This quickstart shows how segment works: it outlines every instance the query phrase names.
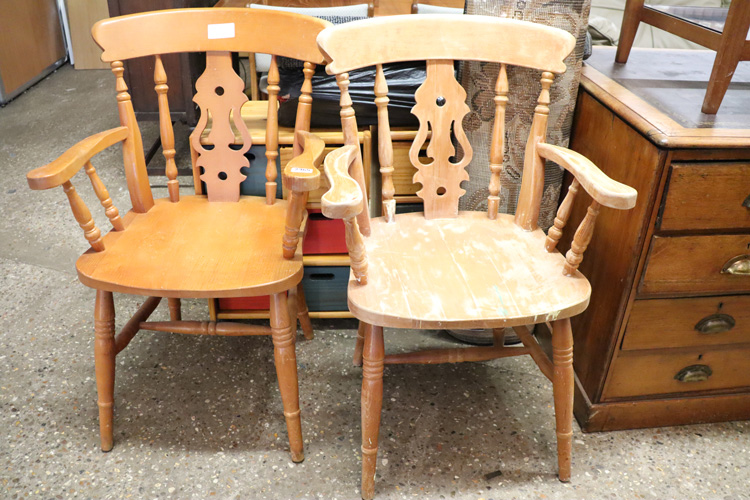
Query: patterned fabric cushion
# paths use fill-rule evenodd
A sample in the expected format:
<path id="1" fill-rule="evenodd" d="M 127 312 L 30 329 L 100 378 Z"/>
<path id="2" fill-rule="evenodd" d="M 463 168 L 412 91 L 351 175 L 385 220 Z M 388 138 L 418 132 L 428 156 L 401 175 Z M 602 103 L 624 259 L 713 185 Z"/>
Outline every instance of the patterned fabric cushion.
<path id="1" fill-rule="evenodd" d="M 564 29 L 574 35 L 579 40 L 572 54 L 566 60 L 567 72 L 556 78 L 552 88 L 547 140 L 553 144 L 567 146 L 575 107 L 587 25 L 591 0 L 502 0 L 491 2 L 480 0 L 466 0 L 467 14 L 475 14 L 514 18 L 548 25 Z M 460 80 L 467 90 L 467 98 L 471 111 L 464 120 L 464 127 L 475 152 L 468 169 L 471 180 L 462 185 L 467 192 L 460 200 L 460 210 L 486 210 L 490 175 L 489 166 L 489 148 L 494 110 L 494 87 L 499 69 L 497 64 L 466 62 L 462 63 Z M 524 154 L 534 109 L 540 92 L 541 72 L 525 68 L 509 67 L 509 101 L 506 111 L 504 169 L 501 175 L 500 211 L 514 214 L 520 187 Z M 545 170 L 545 185 L 539 221 L 539 225 L 546 230 L 552 224 L 557 208 L 563 173 L 561 168 L 549 162 Z"/>

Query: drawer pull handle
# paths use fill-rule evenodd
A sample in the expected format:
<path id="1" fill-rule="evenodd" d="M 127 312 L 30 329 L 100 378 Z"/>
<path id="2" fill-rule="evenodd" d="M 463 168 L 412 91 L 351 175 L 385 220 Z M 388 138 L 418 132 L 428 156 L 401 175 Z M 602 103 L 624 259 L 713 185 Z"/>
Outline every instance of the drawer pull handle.
<path id="1" fill-rule="evenodd" d="M 750 255 L 744 254 L 735 257 L 727 261 L 724 265 L 721 272 L 725 274 L 740 275 L 750 275 Z"/>
<path id="2" fill-rule="evenodd" d="M 748 195 L 744 200 L 742 204 L 743 207 L 750 209 L 750 195 Z"/>
<path id="3" fill-rule="evenodd" d="M 725 314 L 713 314 L 702 319 L 695 325 L 694 329 L 702 334 L 713 334 L 726 332 L 732 329 L 735 325 L 735 321 L 732 316 Z"/>
<path id="4" fill-rule="evenodd" d="M 710 367 L 706 365 L 693 365 L 683 368 L 673 377 L 680 382 L 684 382 L 686 383 L 706 381 L 712 375 L 712 371 Z"/>

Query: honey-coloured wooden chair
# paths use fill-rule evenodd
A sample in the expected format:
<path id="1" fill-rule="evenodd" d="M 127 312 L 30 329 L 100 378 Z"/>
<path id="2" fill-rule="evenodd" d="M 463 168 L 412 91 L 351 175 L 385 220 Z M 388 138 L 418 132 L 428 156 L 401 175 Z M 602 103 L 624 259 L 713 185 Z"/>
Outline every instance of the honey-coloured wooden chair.
<path id="1" fill-rule="evenodd" d="M 600 206 L 626 210 L 635 206 L 636 191 L 611 179 L 580 154 L 545 142 L 553 74 L 565 72 L 564 59 L 576 44 L 573 37 L 562 30 L 522 21 L 479 16 L 426 15 L 379 18 L 328 28 L 319 35 L 317 42 L 329 61 L 327 72 L 336 75 L 341 93 L 341 117 L 348 144 L 328 154 L 324 167 L 332 188 L 322 197 L 322 211 L 327 217 L 344 219 L 352 270 L 348 288 L 348 305 L 362 326 L 355 351 L 355 364 L 363 363 L 362 406 L 362 498 L 373 499 L 385 365 L 407 363 L 449 363 L 484 360 L 529 354 L 553 385 L 557 432 L 559 480 L 570 480 L 574 373 L 572 368 L 573 340 L 569 318 L 586 310 L 591 290 L 587 279 L 577 270 L 591 236 Z M 469 111 L 464 90 L 454 76 L 454 60 L 475 60 L 498 64 L 498 76 L 494 92 L 495 113 L 489 165 L 491 176 L 488 212 L 459 212 L 460 183 L 469 178 L 465 168 L 473 154 L 461 123 Z M 421 123 L 410 150 L 410 160 L 417 170 L 413 180 L 423 186 L 417 194 L 424 202 L 424 213 L 395 214 L 393 179 L 393 151 L 387 110 L 388 90 L 382 64 L 410 60 L 426 60 L 426 81 L 416 90 L 413 111 Z M 527 145 L 521 191 L 516 215 L 498 214 L 500 175 L 503 167 L 504 113 L 509 97 L 507 65 L 517 65 L 540 70 L 541 88 Z M 382 217 L 369 219 L 356 134 L 356 122 L 348 89 L 348 71 L 375 65 L 374 99 L 378 109 L 378 149 L 382 179 Z M 383 327 L 424 329 L 493 328 L 496 333 L 494 346 L 435 350 L 385 356 Z M 537 225 L 543 190 L 544 160 L 552 160 L 576 176 L 547 236 Z M 571 250 L 564 256 L 555 248 L 568 219 L 572 201 L 581 187 L 593 198 L 588 213 L 576 231 Z M 553 354 L 550 360 L 525 325 L 551 322 Z M 503 327 L 514 327 L 524 347 L 503 347 Z M 427 160 L 421 160 L 419 152 L 427 141 Z"/>
<path id="2" fill-rule="evenodd" d="M 84 139 L 53 162 L 26 175 L 31 189 L 40 190 L 63 186 L 74 215 L 91 247 L 75 264 L 81 283 L 96 289 L 95 322 L 95 361 L 102 451 L 109 451 L 113 445 L 113 402 L 115 359 L 139 330 L 211 335 L 272 335 L 276 367 L 293 462 L 304 460 L 300 415 L 295 348 L 297 310 L 307 338 L 313 335 L 300 285 L 303 274 L 302 257 L 298 244 L 304 224 L 307 193 L 319 187 L 319 167 L 323 154 L 324 142 L 309 133 L 311 105 L 311 80 L 315 65 L 324 61 L 314 42 L 318 34 L 331 23 L 298 14 L 237 8 L 166 10 L 105 19 L 91 29 L 95 40 L 104 49 L 102 59 L 110 64 L 116 80 L 116 97 L 121 126 Z M 173 131 L 168 102 L 168 85 L 161 55 L 184 52 L 206 52 L 206 70 L 197 81 L 194 101 L 200 106 L 200 120 L 190 137 L 197 195 L 186 196 L 179 193 Z M 266 140 L 265 196 L 240 196 L 240 185 L 249 164 L 245 154 L 253 144 L 239 111 L 246 101 L 243 81 L 232 68 L 231 52 L 249 51 L 275 54 L 271 65 Z M 169 197 L 154 200 L 148 181 L 141 137 L 123 74 L 123 59 L 153 57 L 155 89 L 157 94 Z M 295 158 L 284 167 L 283 178 L 291 193 L 289 201 L 276 199 L 278 143 L 277 111 L 278 75 L 275 55 L 304 60 L 304 79 L 296 123 Z M 180 298 L 242 297 L 271 295 L 270 327 L 226 322 L 181 321 Z M 114 144 L 121 144 L 132 209 L 121 217 L 90 161 L 93 156 Z M 70 180 L 83 167 L 114 229 L 103 235 Z M 113 292 L 141 295 L 149 298 L 116 335 Z M 171 322 L 148 322 L 149 316 L 165 296 L 168 302 Z M 208 144 L 201 144 L 201 137 L 209 125 Z"/>

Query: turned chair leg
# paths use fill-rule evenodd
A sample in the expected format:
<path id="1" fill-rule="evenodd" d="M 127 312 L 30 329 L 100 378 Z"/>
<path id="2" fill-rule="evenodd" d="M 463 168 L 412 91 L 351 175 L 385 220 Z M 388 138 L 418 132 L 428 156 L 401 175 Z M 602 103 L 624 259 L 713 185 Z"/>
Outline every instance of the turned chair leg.
<path id="1" fill-rule="evenodd" d="M 362 366 L 363 360 L 363 355 L 364 341 L 365 339 L 364 334 L 365 324 L 360 320 L 358 328 L 356 342 L 353 357 L 353 366 Z"/>
<path id="2" fill-rule="evenodd" d="M 113 448 L 113 405 L 115 370 L 115 315 L 113 297 L 111 292 L 97 290 L 96 294 L 95 315 L 95 369 L 98 398 L 101 450 L 107 452 Z"/>
<path id="3" fill-rule="evenodd" d="M 627 62 L 641 19 L 641 15 L 644 5 L 645 0 L 627 0 L 624 13 L 615 59 L 616 62 L 621 63 Z"/>
<path id="4" fill-rule="evenodd" d="M 384 348 L 383 328 L 366 324 L 364 328 L 363 373 L 361 404 L 362 445 L 362 462 L 361 495 L 364 500 L 371 500 L 374 496 L 374 483 L 375 475 L 383 393 Z"/>
<path id="5" fill-rule="evenodd" d="M 314 334 L 305 297 L 304 289 L 301 283 L 297 287 L 296 299 L 297 301 L 297 316 L 304 335 L 307 340 L 311 340 L 314 338 Z"/>
<path id="6" fill-rule="evenodd" d="M 296 287 L 287 291 L 287 299 L 288 315 L 291 325 L 294 340 L 296 345 L 297 335 L 297 330 L 298 324 L 297 320 L 298 316 L 298 310 L 297 291 Z"/>
<path id="7" fill-rule="evenodd" d="M 292 459 L 293 462 L 302 462 L 304 458 L 299 402 L 297 368 L 295 349 L 294 334 L 289 320 L 288 313 L 287 297 L 285 293 L 271 295 L 271 324 L 275 363 L 277 375 L 286 421 Z"/>
<path id="8" fill-rule="evenodd" d="M 574 396 L 573 341 L 571 325 L 569 318 L 552 322 L 553 331 L 552 336 L 553 358 L 554 369 L 553 374 L 553 391 L 555 411 L 558 455 L 558 476 L 560 481 L 565 482 L 570 481 L 571 473 L 572 447 L 572 427 Z"/>
<path id="9" fill-rule="evenodd" d="M 168 303 L 170 314 L 170 321 L 181 321 L 181 300 L 178 298 L 168 298 Z"/>

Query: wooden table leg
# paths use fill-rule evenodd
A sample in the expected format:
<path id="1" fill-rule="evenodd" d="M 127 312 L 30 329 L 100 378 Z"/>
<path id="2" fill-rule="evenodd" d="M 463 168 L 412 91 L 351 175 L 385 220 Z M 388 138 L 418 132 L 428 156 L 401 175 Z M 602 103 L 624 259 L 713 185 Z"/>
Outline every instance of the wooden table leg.
<path id="1" fill-rule="evenodd" d="M 746 37 L 750 28 L 750 3 L 746 1 L 736 1 L 731 3 L 727 15 L 727 19 L 724 28 L 702 107 L 702 112 L 708 114 L 716 114 L 721 104 L 746 45 Z"/>
<path id="2" fill-rule="evenodd" d="M 641 16 L 644 6 L 644 0 L 627 0 L 625 8 L 615 60 L 616 62 L 621 63 L 627 62 L 637 31 L 641 21 Z"/>

